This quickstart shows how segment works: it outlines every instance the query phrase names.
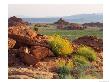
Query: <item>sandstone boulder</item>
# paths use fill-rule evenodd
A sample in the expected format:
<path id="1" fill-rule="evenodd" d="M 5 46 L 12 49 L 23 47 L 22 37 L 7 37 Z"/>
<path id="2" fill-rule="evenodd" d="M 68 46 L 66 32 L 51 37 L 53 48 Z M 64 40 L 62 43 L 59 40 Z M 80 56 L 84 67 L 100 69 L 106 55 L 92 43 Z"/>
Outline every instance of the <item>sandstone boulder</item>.
<path id="1" fill-rule="evenodd" d="M 29 46 L 27 45 L 31 46 L 35 45 L 33 46 L 37 45 L 44 46 L 48 46 L 49 48 L 49 45 L 47 45 L 47 37 L 43 35 L 37 34 L 36 31 L 35 31 L 30 28 L 22 26 L 23 27 L 10 27 L 8 30 L 8 36 L 11 38 L 15 39 L 17 42 L 16 46 L 17 45 L 20 45 L 21 44 Z"/>
<path id="2" fill-rule="evenodd" d="M 29 65 L 35 65 L 39 60 L 43 59 L 48 56 L 53 56 L 53 55 L 52 51 L 48 48 L 40 46 L 32 46 L 31 48 L 23 47 L 22 46 L 19 50 L 20 52 L 20 56 L 23 62 Z"/>
<path id="3" fill-rule="evenodd" d="M 16 58 L 18 51 L 18 49 L 9 49 L 8 52 L 8 66 L 12 66 L 17 63 L 17 58 Z"/>
<path id="4" fill-rule="evenodd" d="M 24 21 L 20 18 L 18 18 L 14 16 L 12 18 L 11 16 L 8 20 L 8 27 L 15 26 L 22 26 L 20 25 L 24 26 L 29 24 L 29 23 Z"/>
<path id="5" fill-rule="evenodd" d="M 24 63 L 29 64 L 27 65 L 32 65 L 36 64 L 36 62 L 40 60 L 45 58 L 45 57 L 53 55 L 53 53 L 51 52 L 49 44 L 47 42 L 47 37 L 43 35 L 35 33 L 37 32 L 35 31 L 25 24 L 24 25 L 24 21 L 22 19 L 14 17 L 10 17 L 12 18 L 9 18 L 8 23 L 9 21 L 8 36 L 8 37 L 13 39 L 13 41 L 9 40 L 11 39 L 8 40 L 12 42 L 10 43 L 9 41 L 10 46 L 9 44 L 9 48 L 19 49 L 18 50 L 17 55 L 18 53 L 18 55 Z M 10 53 L 9 56 L 13 58 L 13 53 Z M 15 39 L 16 45 L 14 42 Z"/>
<path id="6" fill-rule="evenodd" d="M 13 48 L 15 46 L 16 42 L 14 39 L 8 38 L 8 48 Z"/>
<path id="7" fill-rule="evenodd" d="M 8 33 L 9 37 L 13 37 L 14 35 L 23 37 L 32 38 L 37 36 L 36 31 L 35 31 L 28 27 L 21 26 L 17 26 L 15 27 L 11 27 L 8 29 Z"/>
<path id="8" fill-rule="evenodd" d="M 96 51 L 99 52 L 103 51 L 103 40 L 98 38 L 94 36 L 84 36 L 82 37 L 81 37 L 73 41 L 73 43 L 80 45 L 85 45 L 91 47 Z"/>

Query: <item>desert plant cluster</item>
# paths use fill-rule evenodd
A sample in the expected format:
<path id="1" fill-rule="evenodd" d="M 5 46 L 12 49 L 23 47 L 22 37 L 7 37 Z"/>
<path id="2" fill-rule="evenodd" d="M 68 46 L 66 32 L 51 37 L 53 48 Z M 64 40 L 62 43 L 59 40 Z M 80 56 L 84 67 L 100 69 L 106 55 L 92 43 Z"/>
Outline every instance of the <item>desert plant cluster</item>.
<path id="1" fill-rule="evenodd" d="M 79 37 L 79 38 L 72 41 L 67 38 L 57 34 L 51 35 L 43 35 L 38 33 L 39 29 L 36 29 L 36 30 L 29 27 L 26 23 L 22 21 L 22 24 L 16 24 L 15 22 L 18 20 L 22 20 L 22 19 L 14 17 L 11 17 L 11 19 L 9 17 L 9 25 L 10 23 L 8 30 L 8 67 L 9 65 L 8 74 L 9 75 L 8 78 L 10 79 L 14 79 L 18 78 L 21 79 L 23 78 L 28 79 L 32 78 L 39 79 L 94 79 L 99 78 L 97 79 L 103 78 L 103 59 L 102 54 L 103 46 L 102 39 L 99 39 L 93 36 L 87 36 Z M 24 24 L 26 25 L 21 25 Z"/>
<path id="2" fill-rule="evenodd" d="M 57 55 L 64 55 L 65 56 L 70 54 L 74 51 L 73 50 L 71 42 L 66 39 L 63 38 L 59 35 L 52 35 L 54 36 L 50 36 L 48 39 L 48 42 L 51 47 L 52 47 L 52 51 Z"/>

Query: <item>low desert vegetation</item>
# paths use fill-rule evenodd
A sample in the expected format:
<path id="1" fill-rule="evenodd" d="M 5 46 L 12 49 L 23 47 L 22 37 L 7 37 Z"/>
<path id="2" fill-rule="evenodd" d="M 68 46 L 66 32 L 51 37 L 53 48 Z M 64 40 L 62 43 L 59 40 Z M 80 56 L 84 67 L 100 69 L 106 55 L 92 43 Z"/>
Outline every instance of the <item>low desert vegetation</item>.
<path id="1" fill-rule="evenodd" d="M 65 60 L 61 60 L 57 62 L 58 66 L 58 70 L 57 71 L 60 79 L 68 79 L 66 78 L 72 79 L 73 78 L 71 74 L 71 72 L 74 67 L 74 65 L 72 60 L 64 61 Z"/>
<path id="2" fill-rule="evenodd" d="M 103 35 L 103 31 L 99 31 L 101 30 L 96 28 L 97 29 L 91 29 L 77 30 L 68 30 L 58 29 L 53 25 L 54 26 L 50 25 L 52 26 L 45 28 L 47 27 L 36 27 L 40 30 L 38 32 L 39 34 L 50 35 L 50 36 L 55 34 L 56 33 L 64 37 L 66 37 L 70 39 L 71 41 L 83 36 L 89 35 L 90 37 L 92 35 L 98 37 L 99 38 L 103 38 L 102 33 Z"/>
<path id="3" fill-rule="evenodd" d="M 52 35 L 54 36 L 50 36 L 48 40 L 48 44 L 49 43 L 51 47 L 53 52 L 58 56 L 61 55 L 66 56 L 72 53 L 73 52 L 73 48 L 71 42 L 68 40 L 64 38 L 63 38 L 59 35 Z"/>
<path id="4" fill-rule="evenodd" d="M 90 47 L 84 46 L 80 46 L 82 47 L 79 47 L 76 53 L 78 55 L 83 56 L 90 61 L 95 61 L 96 59 L 96 55 L 97 53 Z"/>
<path id="5" fill-rule="evenodd" d="M 64 61 L 61 60 L 57 62 L 58 66 L 58 72 L 57 70 L 60 79 L 64 79 L 69 78 L 71 79 L 74 78 L 78 79 L 83 78 L 92 78 L 90 77 L 95 78 L 90 75 L 85 76 L 87 75 L 85 74 L 86 70 L 90 67 L 90 62 L 95 61 L 96 59 L 96 55 L 97 53 L 90 47 L 85 46 L 83 45 L 82 47 L 82 45 L 78 47 L 76 51 L 75 52 L 70 41 L 64 38 L 59 35 L 52 35 L 54 36 L 49 36 L 48 42 L 50 45 L 52 49 L 52 51 L 57 55 L 55 56 L 60 56 L 67 57 L 68 55 L 72 57 L 73 58 L 72 60 Z M 74 52 L 76 53 L 73 53 Z"/>
<path id="6" fill-rule="evenodd" d="M 89 61 L 83 56 L 78 55 L 76 54 L 73 58 L 73 60 L 75 64 L 88 65 L 89 63 Z"/>

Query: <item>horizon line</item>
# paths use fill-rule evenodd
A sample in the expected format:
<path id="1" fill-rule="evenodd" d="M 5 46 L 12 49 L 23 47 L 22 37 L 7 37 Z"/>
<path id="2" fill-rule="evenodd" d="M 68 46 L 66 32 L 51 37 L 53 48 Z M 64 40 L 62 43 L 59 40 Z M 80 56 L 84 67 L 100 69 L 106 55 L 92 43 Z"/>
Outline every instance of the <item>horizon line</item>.
<path id="1" fill-rule="evenodd" d="M 101 13 L 84 13 L 71 15 L 59 16 L 54 16 L 48 17 L 50 16 L 44 17 L 36 17 L 26 16 L 20 15 L 22 16 L 18 15 L 8 16 L 8 18 L 15 16 L 19 18 L 61 18 L 69 16 L 81 15 L 86 14 L 102 14 L 103 16 L 103 12 Z"/>

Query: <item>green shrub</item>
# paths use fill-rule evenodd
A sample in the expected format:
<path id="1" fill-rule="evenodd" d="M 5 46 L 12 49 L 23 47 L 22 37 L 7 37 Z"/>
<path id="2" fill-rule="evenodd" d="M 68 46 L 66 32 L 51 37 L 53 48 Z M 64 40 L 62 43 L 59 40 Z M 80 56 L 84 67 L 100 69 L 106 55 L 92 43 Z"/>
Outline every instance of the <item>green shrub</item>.
<path id="1" fill-rule="evenodd" d="M 64 79 L 65 77 L 66 76 L 70 74 L 70 69 L 69 69 L 65 66 L 61 67 L 59 67 L 58 72 L 59 78 Z"/>
<path id="2" fill-rule="evenodd" d="M 52 35 L 54 36 L 50 36 L 48 39 L 48 42 L 50 45 L 52 49 L 52 50 L 57 56 L 60 55 L 66 56 L 72 53 L 73 52 L 73 48 L 71 42 L 66 39 L 65 39 L 58 35 Z"/>
<path id="3" fill-rule="evenodd" d="M 62 67 L 66 65 L 66 61 L 62 60 L 59 60 L 55 63 L 57 63 L 58 67 Z"/>
<path id="4" fill-rule="evenodd" d="M 60 74 L 64 75 L 68 75 L 70 72 L 70 70 L 65 66 L 61 67 L 59 67 L 58 72 Z"/>
<path id="5" fill-rule="evenodd" d="M 89 60 L 89 61 L 93 61 L 96 60 L 96 52 L 91 48 L 86 46 L 82 46 L 80 47 L 79 47 L 77 51 L 77 55 L 79 55 L 83 56 Z"/>
<path id="6" fill-rule="evenodd" d="M 76 54 L 73 58 L 73 62 L 77 64 L 88 65 L 89 63 L 89 61 L 83 56 L 78 55 Z"/>
<path id="7" fill-rule="evenodd" d="M 74 68 L 74 64 L 72 60 L 68 60 L 68 62 L 66 64 L 67 68 L 71 70 Z"/>
<path id="8" fill-rule="evenodd" d="M 38 32 L 38 28 L 34 28 L 35 31 Z"/>
<path id="9" fill-rule="evenodd" d="M 72 60 L 64 61 L 66 60 L 59 60 L 58 62 L 57 60 L 58 68 L 58 72 L 57 70 L 59 77 L 59 78 L 64 79 L 70 79 L 74 77 L 71 76 L 71 72 L 73 68 L 74 67 L 73 62 Z"/>
<path id="10" fill-rule="evenodd" d="M 72 60 L 64 61 L 66 60 L 61 60 L 57 61 L 57 63 L 58 67 L 62 67 L 65 66 L 69 69 L 71 69 L 69 70 L 73 69 L 74 65 Z"/>

